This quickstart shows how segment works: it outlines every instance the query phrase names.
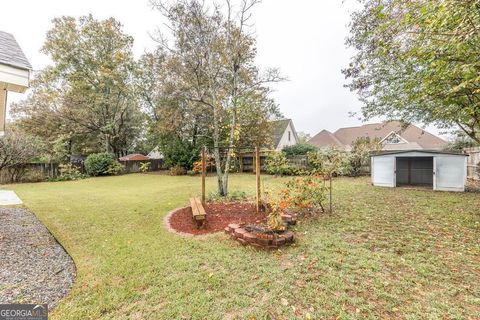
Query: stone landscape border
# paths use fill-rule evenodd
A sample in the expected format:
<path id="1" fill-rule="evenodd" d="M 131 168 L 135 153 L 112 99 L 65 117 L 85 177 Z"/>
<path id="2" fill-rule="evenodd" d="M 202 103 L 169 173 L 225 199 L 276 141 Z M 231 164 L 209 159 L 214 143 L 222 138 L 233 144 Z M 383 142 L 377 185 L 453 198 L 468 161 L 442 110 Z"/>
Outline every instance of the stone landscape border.
<path id="1" fill-rule="evenodd" d="M 294 233 L 288 230 L 281 233 L 277 233 L 274 235 L 268 235 L 268 238 L 266 234 L 252 233 L 247 231 L 244 227 L 244 225 L 234 224 L 229 224 L 225 229 L 225 233 L 230 235 L 239 242 L 244 245 L 250 245 L 261 248 L 268 249 L 277 249 L 284 246 L 290 245 L 294 242 L 295 238 Z"/>
<path id="2" fill-rule="evenodd" d="M 174 209 L 167 214 L 164 218 L 163 221 L 168 231 L 177 235 L 184 237 L 192 237 L 196 235 L 188 233 L 178 231 L 173 228 L 172 227 L 170 223 L 170 219 L 176 212 L 190 207 L 191 206 L 183 206 L 185 207 L 181 207 Z"/>
<path id="3" fill-rule="evenodd" d="M 265 249 L 277 249 L 284 246 L 291 245 L 295 240 L 294 232 L 287 230 L 281 233 L 271 234 L 257 234 L 249 232 L 243 228 L 245 224 L 237 224 L 233 223 L 224 228 L 225 234 L 229 234 L 234 239 L 244 245 L 250 245 Z M 191 206 L 185 206 L 174 209 L 167 214 L 163 219 L 166 229 L 170 232 L 179 236 L 188 238 L 195 237 L 202 237 L 206 235 L 196 235 L 189 233 L 179 231 L 173 228 L 170 222 L 171 217 L 179 211 L 189 208 Z M 297 222 L 297 214 L 287 210 L 282 215 L 282 220 L 288 225 L 295 225 Z M 221 232 L 219 231 L 214 233 Z"/>

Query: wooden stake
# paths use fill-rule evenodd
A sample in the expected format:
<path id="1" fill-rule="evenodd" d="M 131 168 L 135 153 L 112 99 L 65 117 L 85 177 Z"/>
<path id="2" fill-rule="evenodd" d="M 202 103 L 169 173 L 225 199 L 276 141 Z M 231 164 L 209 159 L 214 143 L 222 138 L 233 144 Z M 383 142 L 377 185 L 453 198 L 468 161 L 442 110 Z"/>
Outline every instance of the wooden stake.
<path id="1" fill-rule="evenodd" d="M 332 213 L 332 177 L 330 174 L 329 185 L 329 199 L 330 213 Z"/>
<path id="2" fill-rule="evenodd" d="M 259 213 L 260 211 L 261 201 L 260 196 L 261 198 L 261 194 L 260 187 L 261 189 L 260 179 L 260 155 L 259 148 L 255 146 L 255 163 L 256 183 L 256 212 Z"/>
<path id="3" fill-rule="evenodd" d="M 201 158 L 202 166 L 202 192 L 201 201 L 204 206 L 205 204 L 205 187 L 206 169 L 206 149 L 205 145 L 202 149 L 202 154 Z"/>

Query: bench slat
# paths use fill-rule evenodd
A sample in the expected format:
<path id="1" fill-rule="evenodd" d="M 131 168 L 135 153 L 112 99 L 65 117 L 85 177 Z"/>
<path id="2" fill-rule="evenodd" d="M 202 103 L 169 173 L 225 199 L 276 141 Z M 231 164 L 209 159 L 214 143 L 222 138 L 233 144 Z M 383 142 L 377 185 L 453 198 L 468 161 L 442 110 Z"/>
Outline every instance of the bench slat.
<path id="1" fill-rule="evenodd" d="M 206 211 L 202 204 L 200 199 L 196 198 L 194 198 L 194 199 L 196 203 L 197 209 L 198 207 L 198 212 L 203 215 L 206 215 Z"/>
<path id="2" fill-rule="evenodd" d="M 206 218 L 206 212 L 198 198 L 190 198 L 190 202 L 192 210 L 193 219 L 196 220 L 205 220 Z"/>

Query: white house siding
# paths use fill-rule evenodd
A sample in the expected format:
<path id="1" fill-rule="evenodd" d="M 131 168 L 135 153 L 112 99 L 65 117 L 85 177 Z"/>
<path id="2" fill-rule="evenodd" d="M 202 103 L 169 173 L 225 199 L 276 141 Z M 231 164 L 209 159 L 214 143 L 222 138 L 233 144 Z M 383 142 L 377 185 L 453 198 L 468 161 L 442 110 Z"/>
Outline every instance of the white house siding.
<path id="1" fill-rule="evenodd" d="M 5 125 L 6 111 L 6 107 L 7 91 L 17 92 L 20 93 L 24 93 L 28 87 L 29 83 L 29 71 L 27 70 L 17 68 L 2 64 L 0 64 L 0 136 L 4 136 Z"/>
<path id="2" fill-rule="evenodd" d="M 5 126 L 6 110 L 6 90 L 4 90 L 0 88 L 0 137 L 4 135 Z"/>
<path id="3" fill-rule="evenodd" d="M 277 146 L 276 151 L 281 151 L 285 146 L 289 146 L 294 145 L 298 143 L 297 138 L 297 136 L 291 122 L 290 122 L 284 132 L 281 139 Z M 289 138 L 289 132 L 290 134 L 290 141 Z"/>
<path id="4" fill-rule="evenodd" d="M 466 182 L 467 166 L 467 156 L 459 154 L 447 154 L 431 152 L 422 152 L 414 151 L 410 152 L 403 152 L 373 156 L 371 160 L 372 162 L 372 173 L 371 171 L 372 184 L 376 186 L 396 187 L 396 157 L 433 157 L 433 169 L 434 173 L 433 180 L 433 189 L 444 191 L 464 191 Z"/>
<path id="5" fill-rule="evenodd" d="M 30 71 L 5 65 L 0 63 L 0 89 L 4 89 L 15 92 L 24 93 L 29 85 L 29 77 Z"/>

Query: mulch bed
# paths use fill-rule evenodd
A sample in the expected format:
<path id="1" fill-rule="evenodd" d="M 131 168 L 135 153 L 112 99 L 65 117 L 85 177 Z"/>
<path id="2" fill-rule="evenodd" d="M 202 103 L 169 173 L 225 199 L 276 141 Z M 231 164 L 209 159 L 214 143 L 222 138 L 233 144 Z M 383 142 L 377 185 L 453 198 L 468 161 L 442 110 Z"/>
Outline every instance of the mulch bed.
<path id="1" fill-rule="evenodd" d="M 169 221 L 171 228 L 178 232 L 198 235 L 212 233 L 222 231 L 231 223 L 240 224 L 246 223 L 249 224 L 255 223 L 256 224 L 266 222 L 266 216 L 263 212 L 257 215 L 255 205 L 250 203 L 211 203 L 204 206 L 207 213 L 207 219 L 205 227 L 198 230 L 192 218 L 192 211 L 190 207 L 180 209 L 171 215 Z"/>

